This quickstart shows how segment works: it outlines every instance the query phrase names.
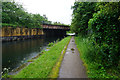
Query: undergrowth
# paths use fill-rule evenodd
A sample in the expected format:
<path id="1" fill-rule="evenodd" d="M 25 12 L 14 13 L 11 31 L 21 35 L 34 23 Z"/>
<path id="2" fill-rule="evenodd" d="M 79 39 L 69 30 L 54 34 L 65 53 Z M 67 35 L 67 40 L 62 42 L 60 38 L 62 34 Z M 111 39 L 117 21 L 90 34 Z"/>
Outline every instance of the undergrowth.
<path id="1" fill-rule="evenodd" d="M 107 67 L 106 69 L 102 63 L 102 61 L 101 54 L 99 53 L 101 48 L 100 47 L 99 45 L 94 42 L 95 41 L 88 38 L 90 37 L 82 37 L 78 36 L 80 37 L 75 37 L 75 41 L 77 45 L 78 49 L 80 53 L 80 56 L 83 61 L 85 66 L 86 66 L 88 77 L 89 78 L 95 79 L 99 79 L 101 80 L 101 78 L 105 78 L 109 79 L 107 78 L 112 78 L 113 80 L 117 78 L 120 78 L 119 70 L 118 72 L 115 67 L 111 68 L 108 69 Z M 105 63 L 108 64 L 110 63 Z"/>

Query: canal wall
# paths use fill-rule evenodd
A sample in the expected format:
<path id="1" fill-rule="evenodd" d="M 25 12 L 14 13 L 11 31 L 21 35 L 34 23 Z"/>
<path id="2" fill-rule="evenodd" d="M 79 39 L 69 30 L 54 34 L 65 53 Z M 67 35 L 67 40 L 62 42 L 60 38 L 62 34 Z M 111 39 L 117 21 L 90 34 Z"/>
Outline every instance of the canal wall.
<path id="1" fill-rule="evenodd" d="M 44 24 L 40 26 L 42 26 L 42 29 L 38 28 L 34 28 L 20 27 L 5 26 L 1 28 L 0 27 L 0 32 L 1 36 L 0 34 L 0 40 L 5 41 L 9 41 L 22 40 L 32 38 L 36 38 L 44 36 L 48 37 L 53 36 L 66 36 L 66 31 L 69 31 L 70 30 L 69 26 L 61 25 L 54 25 L 48 24 Z"/>
<path id="2" fill-rule="evenodd" d="M 42 29 L 36 28 L 31 28 L 19 27 L 13 28 L 15 27 L 3 27 L 2 26 L 1 30 L 0 34 L 1 32 L 0 38 L 3 38 L 0 40 L 5 41 L 9 41 L 22 40 L 30 38 L 41 37 L 43 34 L 44 36 L 44 33 Z"/>

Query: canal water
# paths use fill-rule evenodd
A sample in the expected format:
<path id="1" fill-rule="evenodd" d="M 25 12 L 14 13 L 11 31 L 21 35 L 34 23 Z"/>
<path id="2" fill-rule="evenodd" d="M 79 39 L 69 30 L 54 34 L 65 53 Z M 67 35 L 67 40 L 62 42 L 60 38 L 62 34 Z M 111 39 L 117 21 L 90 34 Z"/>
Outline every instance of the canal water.
<path id="1" fill-rule="evenodd" d="M 55 41 L 58 39 L 62 39 L 62 37 L 42 37 L 44 38 L 35 39 L 31 39 L 20 41 L 6 42 L 2 43 L 2 69 L 9 68 L 10 70 L 11 72 L 11 70 L 16 68 L 20 66 L 21 64 L 25 63 L 25 62 L 33 57 L 34 57 L 39 54 L 42 50 L 47 48 L 48 43 Z"/>

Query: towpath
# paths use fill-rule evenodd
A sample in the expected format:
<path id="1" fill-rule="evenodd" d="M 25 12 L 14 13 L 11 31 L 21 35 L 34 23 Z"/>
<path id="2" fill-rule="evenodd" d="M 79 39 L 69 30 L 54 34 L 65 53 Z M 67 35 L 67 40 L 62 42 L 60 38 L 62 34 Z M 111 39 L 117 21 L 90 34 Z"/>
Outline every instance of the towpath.
<path id="1" fill-rule="evenodd" d="M 82 62 L 80 58 L 79 52 L 75 44 L 75 42 L 74 37 L 72 37 L 69 44 L 68 43 L 68 47 L 64 56 L 63 62 L 62 62 L 59 74 L 59 78 L 87 78 L 85 67 L 84 67 Z"/>

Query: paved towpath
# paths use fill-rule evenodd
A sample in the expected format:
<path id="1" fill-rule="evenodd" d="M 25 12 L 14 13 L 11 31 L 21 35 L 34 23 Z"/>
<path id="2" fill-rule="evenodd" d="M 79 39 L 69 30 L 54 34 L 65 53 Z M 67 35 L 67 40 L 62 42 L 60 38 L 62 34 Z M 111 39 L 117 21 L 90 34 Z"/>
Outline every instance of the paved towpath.
<path id="1" fill-rule="evenodd" d="M 87 78 L 85 67 L 83 65 L 82 61 L 81 61 L 79 53 L 77 47 L 76 48 L 74 37 L 72 37 L 69 44 L 65 54 L 64 57 L 63 62 L 62 62 L 59 74 L 59 78 Z"/>

